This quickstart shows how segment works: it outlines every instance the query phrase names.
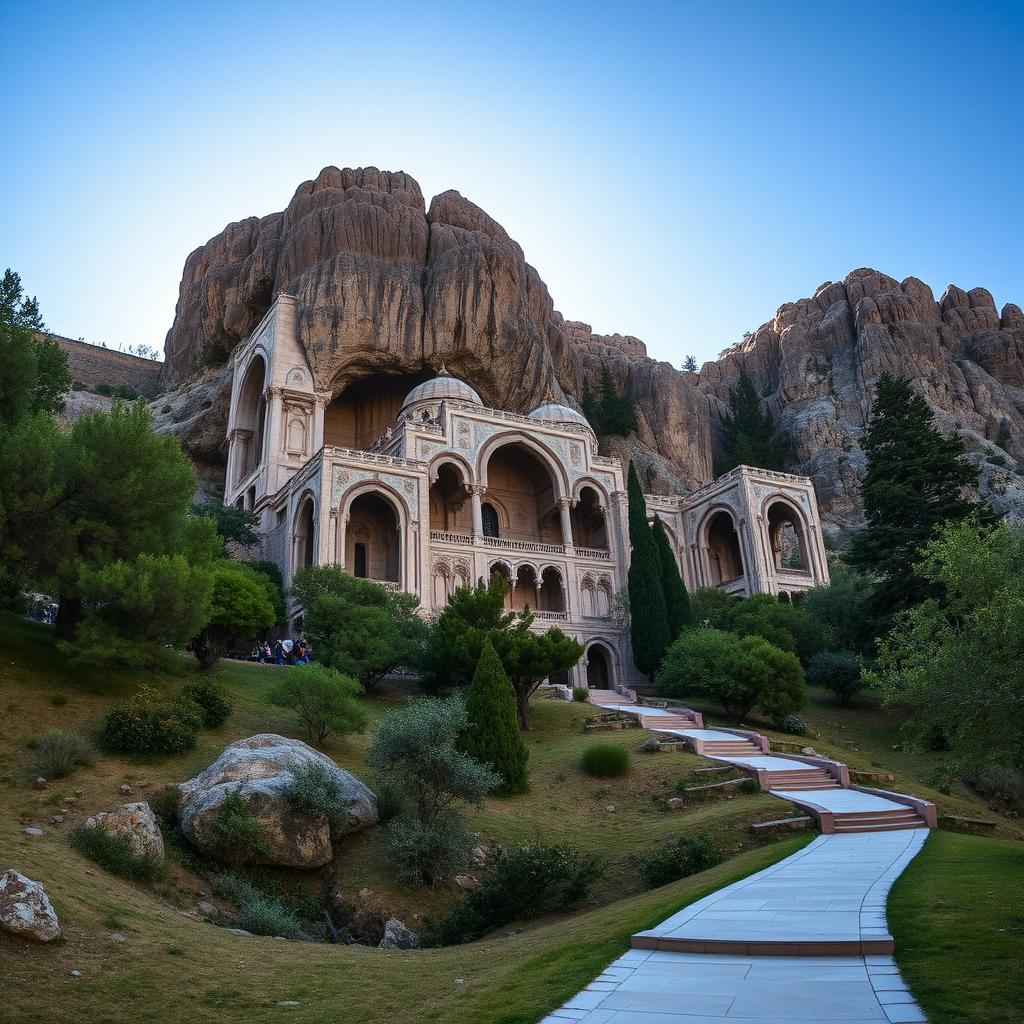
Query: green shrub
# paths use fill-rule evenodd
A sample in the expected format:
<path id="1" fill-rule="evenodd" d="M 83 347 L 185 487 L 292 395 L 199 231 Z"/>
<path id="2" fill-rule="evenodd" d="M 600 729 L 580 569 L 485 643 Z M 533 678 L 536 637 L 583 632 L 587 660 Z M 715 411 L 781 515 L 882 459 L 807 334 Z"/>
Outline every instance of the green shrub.
<path id="1" fill-rule="evenodd" d="M 377 789 L 377 804 L 378 820 L 383 826 L 403 812 L 406 808 L 406 799 L 398 789 L 390 784 L 386 783 Z"/>
<path id="2" fill-rule="evenodd" d="M 584 898 L 601 870 L 596 860 L 565 845 L 534 845 L 513 849 L 495 847 L 493 868 L 480 886 L 472 891 L 462 903 L 430 930 L 428 940 L 431 944 L 448 945 L 472 941 L 494 929 L 515 920 L 523 920 L 570 907 Z"/>
<path id="3" fill-rule="evenodd" d="M 819 652 L 809 659 L 806 670 L 806 679 L 809 684 L 822 686 L 832 691 L 838 699 L 841 706 L 847 706 L 854 695 L 866 686 L 862 673 L 861 659 L 853 652 L 848 650 Z"/>
<path id="4" fill-rule="evenodd" d="M 263 828 L 240 797 L 241 785 L 228 793 L 206 825 L 202 841 L 213 848 L 219 857 L 236 865 L 252 860 L 269 852 Z"/>
<path id="5" fill-rule="evenodd" d="M 154 691 L 142 686 L 138 696 L 130 704 L 115 704 L 108 710 L 100 736 L 101 746 L 113 752 L 136 754 L 154 753 L 161 754 L 178 754 L 194 748 L 196 737 L 203 723 L 203 710 L 191 700 L 158 700 Z"/>
<path id="6" fill-rule="evenodd" d="M 402 813 L 389 823 L 386 834 L 385 859 L 394 870 L 400 884 L 414 888 L 423 887 L 451 874 L 466 863 L 474 843 L 472 836 L 457 813 L 439 813 L 429 821 L 422 821 L 412 813 Z"/>
<path id="7" fill-rule="evenodd" d="M 996 809 L 1013 814 L 1017 814 L 1024 809 L 1024 772 L 1013 768 L 997 765 L 991 765 L 975 773 L 969 780 L 978 793 L 986 799 Z"/>
<path id="8" fill-rule="evenodd" d="M 172 411 L 172 407 L 168 404 L 164 404 L 161 408 L 161 414 L 167 414 Z"/>
<path id="9" fill-rule="evenodd" d="M 90 740 L 75 733 L 54 729 L 46 733 L 35 745 L 36 755 L 33 769 L 34 774 L 48 778 L 62 778 L 71 774 L 81 766 L 94 764 L 97 756 L 96 748 Z"/>
<path id="10" fill-rule="evenodd" d="M 581 768 L 586 774 L 596 777 L 602 778 L 624 776 L 630 769 L 630 754 L 626 748 L 612 743 L 595 743 L 588 747 L 583 753 L 581 761 Z"/>
<path id="11" fill-rule="evenodd" d="M 68 698 L 66 694 L 62 693 L 55 693 L 50 697 L 51 704 L 56 707 L 61 707 L 67 704 Z"/>
<path id="12" fill-rule="evenodd" d="M 294 667 L 283 673 L 268 695 L 272 704 L 293 710 L 305 724 L 309 738 L 320 744 L 331 734 L 343 735 L 350 732 L 362 732 L 367 722 L 366 712 L 357 699 L 363 690 L 355 679 L 322 665 L 311 664 Z"/>
<path id="13" fill-rule="evenodd" d="M 333 828 L 344 825 L 348 817 L 348 808 L 342 797 L 338 778 L 329 767 L 318 761 L 309 761 L 304 763 L 289 765 L 290 778 L 282 793 L 291 808 L 310 817 L 325 821 Z"/>
<path id="14" fill-rule="evenodd" d="M 572 690 L 572 697 L 574 702 L 585 703 L 589 703 L 589 689 L 585 687 L 574 687 Z"/>
<path id="15" fill-rule="evenodd" d="M 136 881 L 151 881 L 160 876 L 163 870 L 161 863 L 154 857 L 147 855 L 138 856 L 133 850 L 130 839 L 126 836 L 109 834 L 100 827 L 87 828 L 83 825 L 76 828 L 69 833 L 68 840 L 75 849 L 111 873 Z"/>
<path id="16" fill-rule="evenodd" d="M 113 387 L 108 383 L 102 382 L 95 385 L 94 389 L 97 394 L 106 395 L 108 396 L 113 394 Z"/>
<path id="17" fill-rule="evenodd" d="M 126 384 L 121 384 L 115 389 L 114 393 L 115 397 L 128 401 L 133 401 L 138 397 L 138 393 L 130 386 Z"/>
<path id="18" fill-rule="evenodd" d="M 209 728 L 218 728 L 224 723 L 233 711 L 233 704 L 224 688 L 210 679 L 199 678 L 187 682 L 181 692 L 182 699 L 192 701 L 202 709 L 204 725 Z"/>
<path id="19" fill-rule="evenodd" d="M 774 723 L 779 730 L 786 733 L 796 735 L 806 735 L 808 730 L 805 722 L 800 716 L 793 714 L 788 714 L 775 719 Z"/>
<path id="20" fill-rule="evenodd" d="M 714 866 L 721 861 L 721 856 L 706 835 L 696 835 L 681 838 L 666 846 L 650 853 L 641 858 L 638 865 L 641 874 L 649 887 L 658 887 L 680 878 L 694 874 Z"/>
<path id="21" fill-rule="evenodd" d="M 301 931 L 296 914 L 275 896 L 260 889 L 249 880 L 235 873 L 221 872 L 212 879 L 213 890 L 220 896 L 235 904 L 239 911 L 236 923 L 238 927 L 257 935 L 297 937 Z"/>
<path id="22" fill-rule="evenodd" d="M 661 748 L 661 743 L 656 737 L 650 737 L 641 744 L 639 748 L 640 751 L 646 753 L 651 753 L 660 752 Z"/>

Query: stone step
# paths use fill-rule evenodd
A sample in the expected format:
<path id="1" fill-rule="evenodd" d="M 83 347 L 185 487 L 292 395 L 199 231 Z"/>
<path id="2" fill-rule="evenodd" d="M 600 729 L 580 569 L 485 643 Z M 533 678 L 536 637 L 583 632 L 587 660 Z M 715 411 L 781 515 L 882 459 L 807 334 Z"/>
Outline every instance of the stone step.
<path id="1" fill-rule="evenodd" d="M 889 831 L 910 830 L 928 827 L 921 818 L 911 822 L 868 825 L 858 824 L 852 825 L 834 824 L 834 830 L 835 834 L 848 833 L 846 834 Z"/>

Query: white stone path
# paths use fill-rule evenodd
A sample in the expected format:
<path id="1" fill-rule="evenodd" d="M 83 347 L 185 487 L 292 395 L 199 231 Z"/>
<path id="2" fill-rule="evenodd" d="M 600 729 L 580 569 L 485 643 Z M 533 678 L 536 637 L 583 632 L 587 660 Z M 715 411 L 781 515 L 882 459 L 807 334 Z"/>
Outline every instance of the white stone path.
<path id="1" fill-rule="evenodd" d="M 634 947 L 677 946 L 673 948 L 630 948 L 589 985 L 546 1019 L 541 1024 L 722 1024 L 908 1024 L 927 1020 L 902 981 L 891 955 L 801 955 L 802 943 L 826 953 L 826 943 L 841 943 L 836 950 L 892 943 L 885 919 L 885 903 L 890 886 L 922 846 L 929 832 L 925 828 L 901 831 L 822 835 L 793 856 L 690 904 L 654 928 L 633 936 Z M 837 810 L 868 810 L 903 806 L 853 789 L 815 791 L 814 800 Z M 710 738 L 732 736 L 712 730 L 677 730 Z M 635 705 L 618 705 L 614 709 L 638 713 Z M 769 758 L 776 768 L 785 759 Z M 659 710 L 644 708 L 645 718 Z"/>

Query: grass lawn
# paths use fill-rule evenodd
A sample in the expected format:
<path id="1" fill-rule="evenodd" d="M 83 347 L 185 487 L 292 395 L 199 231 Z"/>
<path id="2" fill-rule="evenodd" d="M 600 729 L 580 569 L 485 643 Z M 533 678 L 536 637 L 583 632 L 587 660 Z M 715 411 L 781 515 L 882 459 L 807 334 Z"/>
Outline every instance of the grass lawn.
<path id="1" fill-rule="evenodd" d="M 896 959 L 903 976 L 932 1024 L 1020 1024 L 1024 1015 L 1024 845 L 997 839 L 933 831 L 924 847 L 893 886 L 888 902 L 888 921 L 895 940 Z"/>

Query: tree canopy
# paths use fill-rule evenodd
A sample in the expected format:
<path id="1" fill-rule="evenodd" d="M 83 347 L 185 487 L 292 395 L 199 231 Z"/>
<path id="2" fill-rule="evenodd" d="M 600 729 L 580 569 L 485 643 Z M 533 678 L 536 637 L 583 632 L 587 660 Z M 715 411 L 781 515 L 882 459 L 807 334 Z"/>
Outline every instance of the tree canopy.
<path id="1" fill-rule="evenodd" d="M 602 363 L 599 392 L 596 396 L 585 379 L 581 397 L 581 407 L 584 415 L 599 437 L 612 435 L 625 437 L 637 430 L 637 420 L 635 403 L 628 391 L 619 389 L 606 363 Z"/>
<path id="2" fill-rule="evenodd" d="M 627 577 L 630 609 L 631 640 L 634 663 L 641 672 L 652 678 L 660 664 L 671 639 L 665 592 L 662 583 L 662 566 L 655 538 L 647 520 L 646 504 L 634 464 L 631 462 L 628 473 L 628 512 L 631 553 L 630 565 Z"/>
<path id="3" fill-rule="evenodd" d="M 879 377 L 868 428 L 862 444 L 867 460 L 867 470 L 861 488 L 866 525 L 854 538 L 848 557 L 849 563 L 877 581 L 872 611 L 883 628 L 895 612 L 911 607 L 937 592 L 932 580 L 912 569 L 940 525 L 966 518 L 977 507 L 963 492 L 977 482 L 977 473 L 964 457 L 964 443 L 957 434 L 945 437 L 935 428 L 932 408 L 911 389 L 909 382 L 886 371 Z"/>
<path id="4" fill-rule="evenodd" d="M 716 473 L 720 475 L 740 465 L 745 465 L 772 470 L 784 469 L 785 438 L 777 431 L 772 413 L 763 409 L 752 379 L 744 368 L 729 395 L 729 411 L 721 418 L 724 434 L 723 452 L 716 462 Z"/>
<path id="5" fill-rule="evenodd" d="M 210 567 L 211 594 L 208 621 L 192 640 L 191 648 L 202 668 L 210 668 L 226 653 L 229 642 L 234 636 L 250 640 L 272 626 L 276 620 L 273 598 L 273 585 L 266 575 L 261 574 L 248 565 L 219 558 Z"/>

